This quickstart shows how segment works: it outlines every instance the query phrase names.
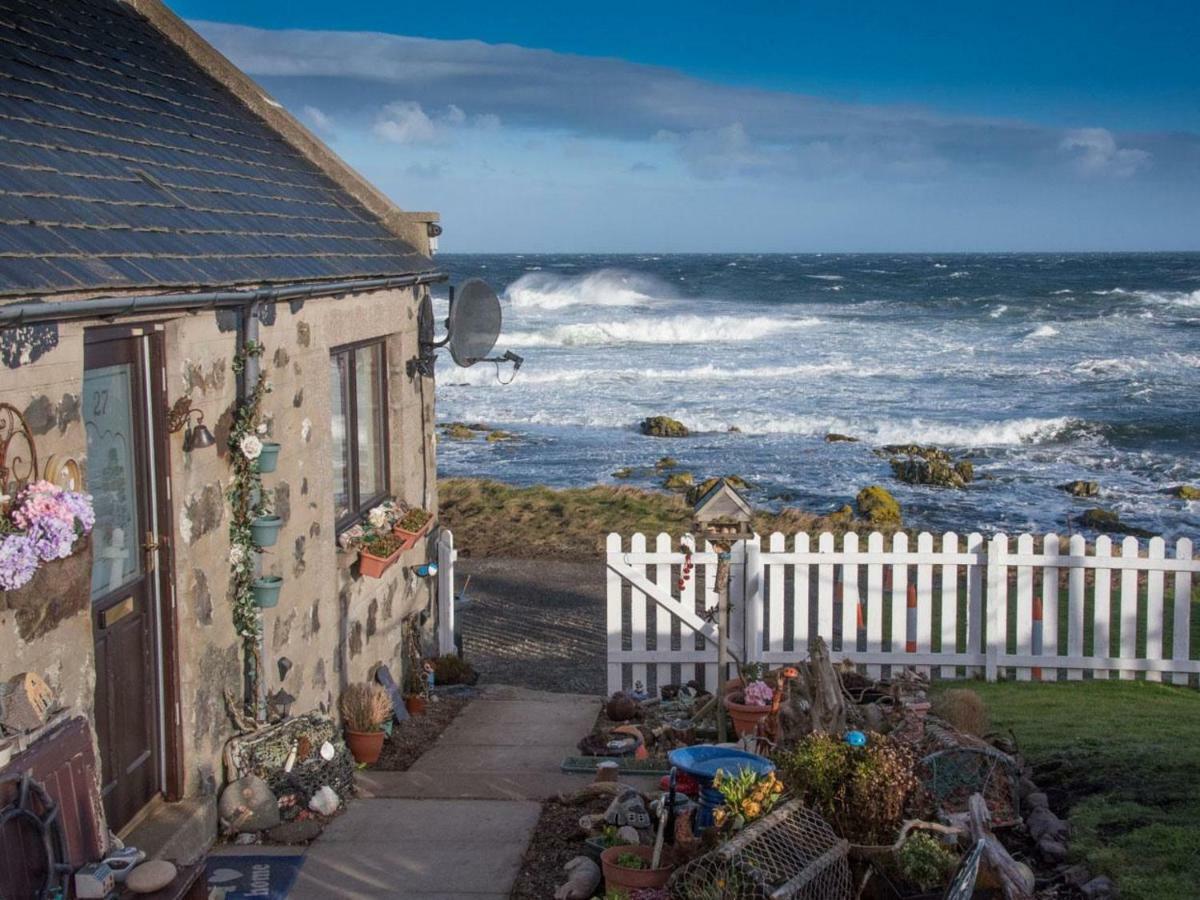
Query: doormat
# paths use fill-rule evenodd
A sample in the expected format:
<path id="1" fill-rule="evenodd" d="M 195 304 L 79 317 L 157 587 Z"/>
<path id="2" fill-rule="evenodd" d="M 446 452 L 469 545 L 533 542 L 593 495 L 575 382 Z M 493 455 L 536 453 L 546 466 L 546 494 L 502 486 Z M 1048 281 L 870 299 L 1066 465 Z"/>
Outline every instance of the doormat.
<path id="1" fill-rule="evenodd" d="M 560 770 L 565 773 L 578 773 L 595 774 L 599 762 L 617 762 L 619 774 L 653 775 L 669 775 L 670 765 L 666 760 L 653 758 L 641 760 L 629 757 L 568 756 L 564 759 L 560 766 Z"/>
<path id="2" fill-rule="evenodd" d="M 284 900 L 295 882 L 304 859 L 303 855 L 232 855 L 228 856 L 211 856 L 205 861 L 210 900 L 248 900 L 253 897 L 262 900 Z"/>

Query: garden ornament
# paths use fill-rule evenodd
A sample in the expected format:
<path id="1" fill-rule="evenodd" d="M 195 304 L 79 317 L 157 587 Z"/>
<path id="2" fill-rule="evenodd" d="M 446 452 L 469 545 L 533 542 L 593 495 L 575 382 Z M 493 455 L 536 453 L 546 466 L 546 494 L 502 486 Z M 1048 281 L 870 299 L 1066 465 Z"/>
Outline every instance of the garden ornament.
<path id="1" fill-rule="evenodd" d="M 585 856 L 578 856 L 573 858 L 563 866 L 568 878 L 567 882 L 558 888 L 554 895 L 555 900 L 586 900 L 594 895 L 601 881 L 601 871 L 594 861 Z"/>
<path id="2" fill-rule="evenodd" d="M 605 812 L 605 820 L 608 824 L 620 826 L 629 825 L 635 828 L 649 828 L 651 824 L 650 816 L 640 795 L 635 790 L 629 790 L 616 797 Z"/>
<path id="3" fill-rule="evenodd" d="M 312 797 L 309 802 L 310 809 L 324 816 L 332 816 L 340 806 L 340 799 L 335 791 L 327 785 L 321 787 Z"/>
<path id="4" fill-rule="evenodd" d="M 853 730 L 846 733 L 844 739 L 846 744 L 852 747 L 859 748 L 865 747 L 868 742 L 867 736 L 864 732 L 857 730 Z"/>

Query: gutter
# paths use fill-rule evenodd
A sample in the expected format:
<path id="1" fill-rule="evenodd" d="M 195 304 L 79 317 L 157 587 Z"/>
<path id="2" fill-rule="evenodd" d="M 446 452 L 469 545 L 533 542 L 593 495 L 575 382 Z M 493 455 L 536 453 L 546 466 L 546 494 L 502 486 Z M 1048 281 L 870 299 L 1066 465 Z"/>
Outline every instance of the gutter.
<path id="1" fill-rule="evenodd" d="M 34 324 L 96 318 L 112 319 L 149 313 L 176 311 L 194 312 L 199 310 L 229 308 L 247 309 L 258 303 L 277 303 L 319 296 L 333 296 L 445 282 L 450 277 L 443 272 L 429 271 L 407 275 L 255 288 L 248 290 L 234 290 L 165 294 L 101 297 L 88 300 L 56 301 L 26 301 L 0 306 L 0 330 Z"/>

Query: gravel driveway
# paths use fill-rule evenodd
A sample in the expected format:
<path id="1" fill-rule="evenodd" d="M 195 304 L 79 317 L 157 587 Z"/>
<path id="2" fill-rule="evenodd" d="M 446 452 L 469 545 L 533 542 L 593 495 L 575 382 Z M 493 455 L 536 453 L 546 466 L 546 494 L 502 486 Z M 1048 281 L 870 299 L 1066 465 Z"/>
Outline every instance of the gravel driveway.
<path id="1" fill-rule="evenodd" d="M 471 578 L 466 593 L 469 605 L 459 613 L 465 657 L 480 671 L 483 682 L 507 684 L 542 690 L 602 695 L 605 691 L 606 616 L 605 611 L 605 569 L 603 561 L 571 562 L 552 560 L 461 558 L 456 564 L 457 588 L 460 592 L 468 574 Z"/>

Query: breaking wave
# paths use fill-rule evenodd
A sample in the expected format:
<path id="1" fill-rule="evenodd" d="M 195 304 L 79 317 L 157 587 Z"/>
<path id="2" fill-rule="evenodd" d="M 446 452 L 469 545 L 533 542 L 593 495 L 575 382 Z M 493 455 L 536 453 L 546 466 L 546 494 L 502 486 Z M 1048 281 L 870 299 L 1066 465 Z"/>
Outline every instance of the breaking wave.
<path id="1" fill-rule="evenodd" d="M 517 309 L 533 309 L 556 310 L 574 306 L 619 307 L 650 306 L 673 297 L 672 289 L 657 279 L 641 274 L 615 269 L 602 269 L 578 276 L 569 276 L 543 271 L 529 271 L 505 288 L 504 297 Z"/>
<path id="2" fill-rule="evenodd" d="M 665 318 L 631 318 L 619 321 L 595 322 L 556 326 L 539 332 L 515 332 L 504 336 L 503 341 L 518 347 L 566 347 L 617 344 L 661 344 L 732 343 L 754 341 L 771 335 L 789 332 L 821 324 L 822 320 L 815 318 L 792 319 L 757 316 L 750 317 L 682 315 Z"/>
<path id="3" fill-rule="evenodd" d="M 1052 326 L 1047 324 L 1043 324 L 1027 335 L 1027 338 L 1040 338 L 1057 336 L 1060 332 Z"/>

